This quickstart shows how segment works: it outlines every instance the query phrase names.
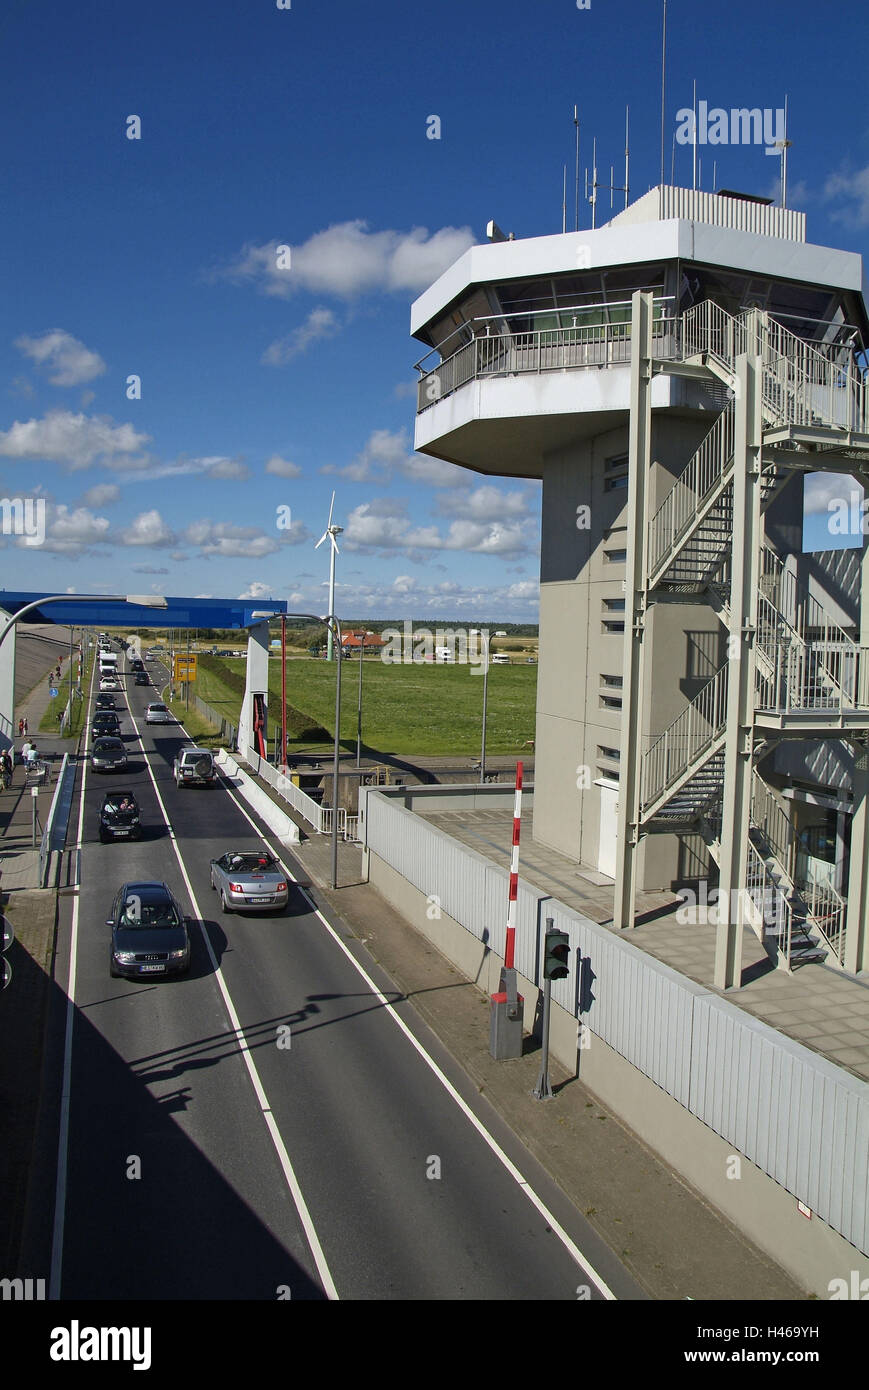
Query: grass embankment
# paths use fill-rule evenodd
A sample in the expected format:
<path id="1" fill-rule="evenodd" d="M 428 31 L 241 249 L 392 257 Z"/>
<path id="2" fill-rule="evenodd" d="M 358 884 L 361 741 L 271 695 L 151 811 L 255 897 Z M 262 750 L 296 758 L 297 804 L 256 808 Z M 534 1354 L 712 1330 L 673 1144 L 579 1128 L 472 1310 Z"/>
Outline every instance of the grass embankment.
<path id="1" fill-rule="evenodd" d="M 480 752 L 483 678 L 469 665 L 393 665 L 368 657 L 363 668 L 363 746 L 374 752 L 418 756 L 470 756 Z M 297 753 L 322 747 L 334 734 L 335 665 L 321 660 L 300 658 L 287 662 L 287 684 L 290 751 Z M 537 666 L 490 666 L 488 686 L 487 754 L 520 754 L 526 741 L 534 738 Z M 217 711 L 237 723 L 243 689 L 244 661 L 200 656 L 196 692 Z M 341 741 L 355 748 L 357 718 L 358 660 L 349 659 L 342 668 Z M 273 733 L 280 716 L 280 662 L 272 660 L 269 665 L 269 725 Z"/>
<path id="2" fill-rule="evenodd" d="M 183 693 L 172 700 L 166 698 L 165 702 L 175 717 L 184 727 L 196 746 L 206 748 L 216 752 L 222 745 L 224 741 L 218 728 L 192 706 L 188 710 L 185 706 Z"/>
<path id="3" fill-rule="evenodd" d="M 81 698 L 73 697 L 71 720 L 63 732 L 63 738 L 75 739 L 79 737 L 87 714 L 88 696 L 94 657 L 94 647 L 86 651 L 82 673 L 79 682 L 83 693 Z M 69 677 L 67 669 L 57 686 L 58 696 L 50 701 L 40 720 L 39 732 L 58 734 L 60 719 L 67 705 L 69 697 Z"/>

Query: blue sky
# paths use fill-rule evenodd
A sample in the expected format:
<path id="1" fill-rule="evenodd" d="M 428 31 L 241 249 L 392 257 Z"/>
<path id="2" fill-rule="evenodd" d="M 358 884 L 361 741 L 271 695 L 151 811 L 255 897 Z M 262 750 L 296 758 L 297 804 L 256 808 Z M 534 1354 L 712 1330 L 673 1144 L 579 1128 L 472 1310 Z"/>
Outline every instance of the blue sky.
<path id="1" fill-rule="evenodd" d="M 599 167 L 620 166 L 625 103 L 631 104 L 631 182 L 637 195 L 659 180 L 660 4 L 595 0 L 581 11 L 573 0 L 441 0 L 433 7 L 359 0 L 296 0 L 284 11 L 272 0 L 153 0 L 145 6 L 94 0 L 83 6 L 10 0 L 0 19 L 3 217 L 0 229 L 0 484 L 4 496 L 43 495 L 49 532 L 43 548 L 4 544 L 4 584 L 13 587 L 286 598 L 298 609 L 326 610 L 327 546 L 314 553 L 335 487 L 341 550 L 337 610 L 343 616 L 536 620 L 540 489 L 533 483 L 488 481 L 413 455 L 413 363 L 423 351 L 409 336 L 409 303 L 467 246 L 481 239 L 490 216 L 519 238 L 561 230 L 561 165 L 573 162 L 573 103 L 579 102 L 584 164 L 597 133 Z M 865 7 L 772 2 L 714 7 L 669 0 L 667 168 L 677 109 L 690 104 L 692 78 L 710 105 L 790 106 L 790 204 L 807 211 L 809 240 L 863 253 L 869 229 L 869 118 L 856 100 L 869 48 Z M 779 165 L 755 146 L 718 149 L 718 184 L 771 195 Z M 806 533 L 830 544 L 823 496 Z M 279 244 L 294 248 L 291 276 L 270 271 Z M 690 182 L 691 149 L 677 145 L 676 182 Z M 126 139 L 129 115 L 141 117 L 141 140 Z M 441 117 L 441 140 L 425 136 L 430 114 Z M 126 398 L 131 374 L 141 377 L 141 400 Z M 292 528 L 277 529 L 278 507 L 291 508 Z"/>

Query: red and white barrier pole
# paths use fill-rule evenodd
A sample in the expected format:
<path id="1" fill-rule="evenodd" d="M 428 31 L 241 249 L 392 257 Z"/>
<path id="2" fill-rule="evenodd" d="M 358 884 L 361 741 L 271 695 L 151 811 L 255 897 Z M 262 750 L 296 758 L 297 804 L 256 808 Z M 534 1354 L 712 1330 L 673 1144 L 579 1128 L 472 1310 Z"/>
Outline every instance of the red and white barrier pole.
<path id="1" fill-rule="evenodd" d="M 505 969 L 512 970 L 514 966 L 515 946 L 515 921 L 518 881 L 519 853 L 523 772 L 523 763 L 518 761 L 516 771 L 514 810 L 510 873 L 508 910 L 505 951 Z"/>
<path id="2" fill-rule="evenodd" d="M 504 962 L 501 972 L 498 992 L 490 996 L 490 1053 L 497 1061 L 522 1057 L 523 998 L 518 994 L 516 969 L 514 965 L 519 856 L 522 783 L 523 779 L 523 765 L 519 761 L 516 768 L 515 793 L 507 921 Z"/>

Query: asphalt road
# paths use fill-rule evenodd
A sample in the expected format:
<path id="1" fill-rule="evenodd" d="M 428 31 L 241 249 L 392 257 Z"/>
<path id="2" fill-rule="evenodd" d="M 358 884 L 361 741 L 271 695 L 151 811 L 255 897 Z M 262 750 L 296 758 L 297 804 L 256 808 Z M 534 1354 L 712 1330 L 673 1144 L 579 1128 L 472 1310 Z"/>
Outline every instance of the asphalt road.
<path id="1" fill-rule="evenodd" d="M 289 908 L 282 915 L 223 915 L 210 886 L 209 861 L 231 848 L 256 849 L 266 838 L 296 878 L 304 874 L 229 789 L 175 788 L 171 763 L 185 736 L 178 726 L 145 726 L 144 710 L 160 689 L 136 687 L 128 673 L 118 702 L 131 763 L 127 774 L 84 774 L 80 892 L 64 900 L 57 978 L 65 982 L 71 956 L 75 963 L 68 1099 L 61 1112 L 53 1261 L 54 1295 L 72 1299 L 556 1299 L 645 1297 L 621 1264 L 507 1128 L 399 992 L 341 922 L 316 908 L 314 891 L 291 887 Z M 145 982 L 110 979 L 108 914 L 120 883 L 136 878 L 166 881 L 192 919 L 193 965 L 188 977 Z M 99 844 L 97 812 L 106 788 L 131 786 L 141 806 L 145 833 L 142 842 Z M 81 785 L 71 818 L 72 833 L 79 822 Z M 152 665 L 155 683 L 166 670 Z"/>

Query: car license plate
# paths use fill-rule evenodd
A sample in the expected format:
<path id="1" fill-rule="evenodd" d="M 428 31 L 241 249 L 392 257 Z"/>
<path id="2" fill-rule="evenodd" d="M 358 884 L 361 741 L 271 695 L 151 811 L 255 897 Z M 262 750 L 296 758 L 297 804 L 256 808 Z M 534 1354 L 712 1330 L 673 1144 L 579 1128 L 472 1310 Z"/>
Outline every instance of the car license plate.
<path id="1" fill-rule="evenodd" d="M 267 902 L 271 900 L 269 896 L 252 896 L 247 900 L 253 903 L 258 903 Z"/>
<path id="2" fill-rule="evenodd" d="M 164 964 L 142 964 L 140 968 L 141 973 L 155 973 L 162 972 L 166 969 Z"/>
<path id="3" fill-rule="evenodd" d="M 117 829 L 113 832 L 118 836 L 125 836 L 130 834 L 129 829 Z"/>

